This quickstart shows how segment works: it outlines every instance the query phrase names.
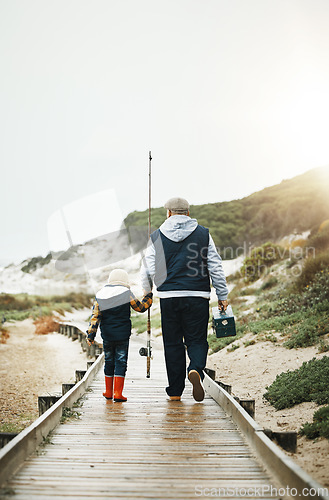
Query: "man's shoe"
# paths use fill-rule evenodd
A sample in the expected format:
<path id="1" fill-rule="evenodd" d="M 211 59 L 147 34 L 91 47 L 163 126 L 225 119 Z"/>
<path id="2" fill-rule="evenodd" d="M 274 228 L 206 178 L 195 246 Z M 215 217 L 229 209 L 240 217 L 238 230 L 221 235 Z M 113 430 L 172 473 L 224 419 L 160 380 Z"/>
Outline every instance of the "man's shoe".
<path id="1" fill-rule="evenodd" d="M 169 396 L 171 402 L 172 401 L 181 401 L 181 396 Z"/>
<path id="2" fill-rule="evenodd" d="M 199 402 L 203 401 L 205 395 L 204 390 L 201 384 L 201 378 L 199 373 L 195 370 L 191 370 L 188 374 L 188 378 L 191 383 L 192 383 L 193 389 L 192 394 L 195 401 Z"/>

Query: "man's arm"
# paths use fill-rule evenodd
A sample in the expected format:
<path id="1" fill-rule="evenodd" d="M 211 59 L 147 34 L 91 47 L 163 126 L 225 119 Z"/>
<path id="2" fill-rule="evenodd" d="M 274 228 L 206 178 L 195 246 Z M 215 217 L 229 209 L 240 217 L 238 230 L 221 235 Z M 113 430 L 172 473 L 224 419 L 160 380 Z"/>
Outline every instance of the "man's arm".
<path id="1" fill-rule="evenodd" d="M 140 302 L 132 293 L 131 295 L 131 299 L 130 304 L 133 309 L 138 312 L 144 312 L 150 307 L 151 307 L 153 300 L 153 296 L 152 292 L 148 292 L 143 298 Z"/>
<path id="2" fill-rule="evenodd" d="M 224 308 L 226 310 L 228 304 L 227 300 L 228 290 L 225 276 L 222 264 L 222 260 L 216 249 L 214 242 L 210 234 L 209 235 L 208 256 L 207 261 L 208 271 L 213 285 L 215 289 L 218 300 L 219 306 Z"/>
<path id="3" fill-rule="evenodd" d="M 145 255 L 142 261 L 141 269 L 140 274 L 141 272 L 141 282 L 142 286 L 146 293 L 152 290 L 154 277 L 155 273 L 155 248 L 153 242 L 150 240 L 146 250 Z"/>
<path id="4" fill-rule="evenodd" d="M 87 332 L 87 340 L 90 344 L 94 342 L 94 339 L 96 335 L 98 326 L 101 318 L 101 313 L 99 309 L 99 305 L 96 299 L 95 298 L 92 311 L 92 315 L 90 321 Z"/>

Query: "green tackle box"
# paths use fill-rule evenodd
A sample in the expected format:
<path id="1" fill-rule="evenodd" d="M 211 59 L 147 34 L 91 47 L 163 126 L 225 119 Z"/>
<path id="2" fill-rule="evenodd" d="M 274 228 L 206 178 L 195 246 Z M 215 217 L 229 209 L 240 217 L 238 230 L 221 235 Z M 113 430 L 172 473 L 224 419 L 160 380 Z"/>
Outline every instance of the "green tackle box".
<path id="1" fill-rule="evenodd" d="M 217 338 L 223 338 L 231 336 L 236 336 L 236 332 L 235 319 L 232 311 L 232 307 L 228 306 L 225 312 L 219 310 L 218 306 L 212 308 L 212 316 L 213 314 L 212 322 L 212 326 Z"/>

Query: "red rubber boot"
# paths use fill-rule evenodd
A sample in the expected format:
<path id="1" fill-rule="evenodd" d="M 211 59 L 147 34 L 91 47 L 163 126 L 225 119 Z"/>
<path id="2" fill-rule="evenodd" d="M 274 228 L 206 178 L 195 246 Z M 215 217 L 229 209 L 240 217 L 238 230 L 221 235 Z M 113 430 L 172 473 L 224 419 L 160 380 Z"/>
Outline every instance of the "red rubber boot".
<path id="1" fill-rule="evenodd" d="M 105 376 L 105 392 L 103 392 L 103 396 L 107 399 L 112 399 L 113 395 L 113 383 L 114 377 Z"/>
<path id="2" fill-rule="evenodd" d="M 122 394 L 122 390 L 123 391 L 125 377 L 114 376 L 114 401 L 117 402 L 123 402 L 127 401 L 127 397 L 126 399 Z"/>

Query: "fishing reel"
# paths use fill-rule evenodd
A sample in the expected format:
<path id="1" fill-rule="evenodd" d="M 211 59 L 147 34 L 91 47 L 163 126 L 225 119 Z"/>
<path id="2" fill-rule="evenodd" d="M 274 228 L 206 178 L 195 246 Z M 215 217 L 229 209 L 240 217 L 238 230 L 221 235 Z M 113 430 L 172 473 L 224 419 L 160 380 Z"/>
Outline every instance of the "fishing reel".
<path id="1" fill-rule="evenodd" d="M 141 347 L 139 351 L 139 354 L 142 356 L 148 356 L 148 349 L 145 347 Z"/>
<path id="2" fill-rule="evenodd" d="M 149 347 L 141 347 L 139 350 L 139 354 L 142 356 L 148 357 L 148 356 L 152 358 L 152 351 L 151 346 Z"/>

